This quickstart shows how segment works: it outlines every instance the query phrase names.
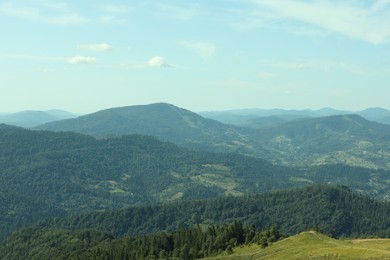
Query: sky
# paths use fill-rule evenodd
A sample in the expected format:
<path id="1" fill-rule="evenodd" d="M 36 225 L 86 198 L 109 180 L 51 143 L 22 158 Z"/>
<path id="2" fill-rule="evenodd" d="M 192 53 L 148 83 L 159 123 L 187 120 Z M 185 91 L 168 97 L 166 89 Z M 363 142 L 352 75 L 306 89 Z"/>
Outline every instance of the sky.
<path id="1" fill-rule="evenodd" d="M 25 110 L 61 109 L 75 113 L 91 113 L 105 108 L 165 102 L 194 111 L 207 111 L 249 108 L 319 109 L 325 107 L 356 111 L 371 107 L 381 107 L 390 109 L 390 0 L 159 0 L 125 1 L 116 0 L 104 1 L 0 0 L 0 112 L 15 112 Z"/>

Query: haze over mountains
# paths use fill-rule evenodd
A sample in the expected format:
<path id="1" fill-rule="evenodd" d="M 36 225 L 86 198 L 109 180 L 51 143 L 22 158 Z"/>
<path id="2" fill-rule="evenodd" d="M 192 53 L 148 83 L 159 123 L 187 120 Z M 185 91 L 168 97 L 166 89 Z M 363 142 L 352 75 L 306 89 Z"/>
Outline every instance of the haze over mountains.
<path id="1" fill-rule="evenodd" d="M 360 168 L 338 165 L 328 165 L 304 168 L 294 168 L 274 165 L 262 159 L 235 154 L 219 154 L 204 152 L 195 152 L 184 149 L 170 143 L 160 141 L 153 137 L 136 135 L 113 138 L 96 139 L 92 137 L 75 133 L 64 132 L 35 131 L 0 124 L 0 208 L 2 213 L 0 217 L 0 240 L 16 228 L 34 223 L 40 220 L 79 212 L 114 209 L 132 205 L 145 204 L 195 198 L 207 198 L 230 195 L 236 196 L 278 189 L 306 186 L 315 183 L 329 183 L 346 185 L 365 194 L 382 199 L 390 196 L 389 171 Z"/>
<path id="2" fill-rule="evenodd" d="M 390 168 L 390 126 L 366 120 L 360 116 L 347 114 L 321 117 L 296 119 L 288 122 L 278 121 L 278 124 L 256 129 L 225 124 L 209 119 L 204 118 L 195 113 L 169 104 L 158 103 L 149 105 L 113 108 L 72 119 L 51 122 L 37 127 L 36 129 L 56 131 L 71 131 L 98 137 L 117 136 L 132 134 L 142 134 L 151 135 L 187 148 L 203 151 L 220 152 L 233 152 L 262 158 L 277 164 L 296 166 L 320 165 L 330 163 L 341 163 L 350 165 L 374 168 Z M 373 115 L 385 110 L 366 110 L 366 115 Z M 325 110 L 321 110 L 323 114 Z"/>
<path id="3" fill-rule="evenodd" d="M 17 246 L 25 245 L 28 252 L 30 243 L 37 243 L 39 255 L 46 250 L 40 243 L 40 235 L 49 236 L 58 229 L 58 236 L 73 237 L 83 233 L 80 229 L 90 229 L 94 236 L 112 240 L 128 234 L 151 233 L 163 230 L 174 231 L 181 227 L 189 228 L 195 224 L 209 225 L 238 219 L 264 227 L 276 222 L 287 234 L 303 231 L 313 226 L 318 226 L 336 235 L 373 234 L 388 235 L 388 206 L 372 199 L 386 200 L 390 199 L 390 126 L 366 119 L 356 114 L 325 115 L 336 111 L 326 109 L 319 112 L 326 116 L 292 118 L 296 111 L 283 119 L 278 116 L 258 117 L 246 121 L 247 127 L 223 123 L 170 104 L 157 103 L 148 105 L 113 108 L 78 117 L 48 122 L 29 129 L 0 124 L 0 212 L 0 242 L 18 228 L 40 223 L 40 226 L 16 232 L 8 241 Z M 378 118 L 386 114 L 385 110 L 365 110 L 364 115 Z M 0 246 L 0 255 L 12 255 L 13 247 Z M 261 193 L 289 188 L 284 192 L 250 197 L 255 193 Z M 351 190 L 342 187 L 311 186 L 316 183 L 348 186 Z M 26 241 L 20 238 L 35 234 Z M 290 189 L 310 186 L 305 190 Z M 26 113 L 33 117 L 42 113 Z M 381 212 L 370 212 L 373 207 Z M 71 242 L 67 241 L 64 246 L 70 246 Z M 58 245 L 65 241 L 59 238 Z M 313 205 L 320 200 L 317 208 Z"/>
<path id="4" fill-rule="evenodd" d="M 311 118 L 329 116 L 351 114 L 357 114 L 368 120 L 386 124 L 390 124 L 390 110 L 382 108 L 370 108 L 360 111 L 352 111 L 338 110 L 331 108 L 322 108 L 324 109 L 314 110 L 309 109 L 299 110 L 271 109 L 244 109 L 220 111 L 208 111 L 200 112 L 199 114 L 207 118 L 214 119 L 227 124 L 232 124 L 244 126 L 251 126 L 256 128 L 267 127 L 273 125 L 268 123 L 262 124 L 259 122 L 254 125 L 249 122 L 255 120 L 259 121 L 268 119 L 272 119 L 276 122 L 274 125 L 284 122 L 290 121 L 301 118 Z M 274 120 L 278 118 L 279 122 Z"/>
<path id="5" fill-rule="evenodd" d="M 18 126 L 23 127 L 34 127 L 45 123 L 64 119 L 73 118 L 77 117 L 77 115 L 61 110 L 57 110 L 39 111 L 26 110 L 21 112 L 13 113 L 4 113 L 0 114 L 0 123 Z"/>
<path id="6" fill-rule="evenodd" d="M 301 118 L 310 118 L 337 115 L 354 114 L 359 115 L 368 120 L 390 125 L 390 110 L 382 108 L 370 108 L 360 111 L 351 111 L 339 110 L 331 108 L 324 108 L 317 110 L 306 109 L 302 110 L 270 109 L 243 109 L 219 111 L 205 111 L 197 113 L 202 117 L 216 120 L 223 123 L 236 125 L 246 127 L 260 128 L 264 127 L 275 126 L 282 123 Z M 56 109 L 51 110 L 41 111 L 27 110 L 15 113 L 0 113 L 0 123 L 1 123 L 24 127 L 35 127 L 50 122 L 78 117 L 79 115 L 65 111 Z"/>

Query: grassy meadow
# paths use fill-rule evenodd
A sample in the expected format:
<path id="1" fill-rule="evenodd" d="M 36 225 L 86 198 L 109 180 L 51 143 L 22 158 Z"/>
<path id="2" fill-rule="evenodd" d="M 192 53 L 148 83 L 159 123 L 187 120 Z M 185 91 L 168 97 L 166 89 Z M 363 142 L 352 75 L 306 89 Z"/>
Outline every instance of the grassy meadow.
<path id="1" fill-rule="evenodd" d="M 312 231 L 308 231 L 285 239 L 275 243 L 264 249 L 257 245 L 246 246 L 235 248 L 233 254 L 229 255 L 224 255 L 206 259 L 215 260 L 222 260 L 235 259 L 239 260 L 260 259 L 270 259 L 274 260 L 281 259 L 344 259 L 390 259 L 390 239 L 359 239 L 337 240 L 326 236 L 320 233 Z"/>

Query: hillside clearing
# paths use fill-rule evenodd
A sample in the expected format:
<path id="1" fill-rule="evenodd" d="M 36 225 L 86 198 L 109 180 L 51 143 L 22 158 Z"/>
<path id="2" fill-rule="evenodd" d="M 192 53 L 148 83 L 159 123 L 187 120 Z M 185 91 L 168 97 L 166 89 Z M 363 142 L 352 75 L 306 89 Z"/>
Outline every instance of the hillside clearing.
<path id="1" fill-rule="evenodd" d="M 264 249 L 257 245 L 252 245 L 234 249 L 234 253 L 231 255 L 225 255 L 207 259 L 219 260 L 236 259 L 308 259 L 390 259 L 390 239 L 364 239 L 338 240 L 328 237 L 320 233 L 312 231 L 308 231 L 285 239 L 275 243 Z"/>

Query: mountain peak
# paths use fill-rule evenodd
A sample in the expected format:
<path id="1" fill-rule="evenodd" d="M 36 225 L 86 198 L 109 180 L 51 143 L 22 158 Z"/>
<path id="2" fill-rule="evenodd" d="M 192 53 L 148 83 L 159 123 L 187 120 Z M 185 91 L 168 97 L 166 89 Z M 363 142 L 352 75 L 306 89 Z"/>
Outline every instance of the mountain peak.
<path id="1" fill-rule="evenodd" d="M 221 129 L 226 129 L 226 125 L 210 119 L 206 119 L 195 113 L 185 109 L 166 103 L 154 103 L 147 105 L 140 105 L 120 107 L 103 110 L 76 118 L 49 123 L 38 127 L 38 129 L 61 131 L 71 131 L 98 136 L 111 136 L 133 134 L 143 134 L 156 136 L 164 140 L 169 140 L 178 143 L 182 143 L 189 140 L 196 142 L 204 142 L 214 136 L 219 132 L 225 132 Z"/>

